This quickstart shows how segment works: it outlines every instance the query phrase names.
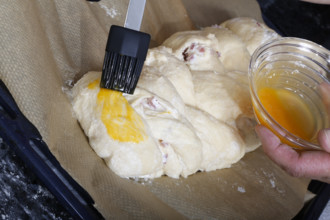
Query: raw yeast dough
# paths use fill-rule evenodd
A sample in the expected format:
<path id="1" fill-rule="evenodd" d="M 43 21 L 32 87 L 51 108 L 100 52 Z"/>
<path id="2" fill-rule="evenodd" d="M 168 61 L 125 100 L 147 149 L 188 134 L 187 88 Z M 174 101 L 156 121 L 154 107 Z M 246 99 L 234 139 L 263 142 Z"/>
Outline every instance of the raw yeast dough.
<path id="1" fill-rule="evenodd" d="M 123 94 L 115 91 L 103 89 L 99 87 L 101 72 L 88 72 L 77 82 L 72 90 L 73 98 L 73 110 L 93 149 L 115 173 L 122 177 L 156 178 L 165 175 L 175 178 L 186 177 L 198 171 L 210 171 L 229 167 L 242 158 L 244 154 L 257 148 L 260 144 L 254 132 L 254 119 L 249 95 L 247 75 L 248 65 L 251 54 L 255 48 L 269 39 L 278 37 L 276 33 L 251 18 L 236 18 L 221 24 L 194 31 L 179 32 L 171 36 L 160 46 L 149 50 L 145 64 L 134 95 Z"/>

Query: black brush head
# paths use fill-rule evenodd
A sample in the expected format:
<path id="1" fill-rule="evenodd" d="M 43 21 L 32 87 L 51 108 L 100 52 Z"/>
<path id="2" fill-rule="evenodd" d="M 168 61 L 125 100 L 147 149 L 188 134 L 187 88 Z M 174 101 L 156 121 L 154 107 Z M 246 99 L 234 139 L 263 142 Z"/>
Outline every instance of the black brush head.
<path id="1" fill-rule="evenodd" d="M 149 34 L 118 26 L 112 25 L 109 33 L 103 67 L 101 80 L 100 87 L 114 90 L 119 91 L 124 93 L 133 94 L 143 67 L 144 62 L 146 58 L 150 40 L 150 36 Z"/>

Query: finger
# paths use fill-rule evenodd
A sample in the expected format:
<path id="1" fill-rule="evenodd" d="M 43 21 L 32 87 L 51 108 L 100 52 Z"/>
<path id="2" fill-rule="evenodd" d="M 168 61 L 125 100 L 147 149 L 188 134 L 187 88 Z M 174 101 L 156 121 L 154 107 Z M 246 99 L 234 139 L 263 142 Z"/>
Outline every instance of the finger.
<path id="1" fill-rule="evenodd" d="M 330 154 L 326 152 L 322 151 L 305 151 L 300 153 L 298 158 L 294 161 L 292 162 L 296 165 L 295 166 L 288 169 L 287 171 L 292 175 L 298 177 L 306 177 L 323 181 L 325 181 L 329 182 L 330 180 Z"/>
<path id="2" fill-rule="evenodd" d="M 256 132 L 258 135 L 261 141 L 264 151 L 268 157 L 284 169 L 286 170 L 290 169 L 296 165 L 291 161 L 296 161 L 299 156 L 299 155 L 295 150 L 290 147 L 286 145 L 281 143 L 280 139 L 270 131 L 270 130 L 263 126 L 257 124 L 256 128 Z"/>
<path id="3" fill-rule="evenodd" d="M 330 84 L 328 83 L 321 83 L 320 86 L 320 91 L 323 102 L 327 110 L 327 112 L 330 118 Z"/>
<path id="4" fill-rule="evenodd" d="M 293 149 L 287 145 L 281 143 L 279 139 L 269 130 L 263 126 L 256 126 L 256 131 L 259 136 L 263 146 L 263 148 L 268 157 L 285 170 L 291 175 L 297 177 L 305 177 L 329 182 L 330 172 L 330 154 L 323 151 L 308 151 L 298 152 Z"/>
<path id="5" fill-rule="evenodd" d="M 330 153 L 330 128 L 326 128 L 328 129 L 324 129 L 319 132 L 318 136 L 318 140 L 322 148 L 329 153 Z"/>
<path id="6" fill-rule="evenodd" d="M 330 0 L 301 0 L 303 1 L 312 3 L 321 4 L 330 4 Z"/>

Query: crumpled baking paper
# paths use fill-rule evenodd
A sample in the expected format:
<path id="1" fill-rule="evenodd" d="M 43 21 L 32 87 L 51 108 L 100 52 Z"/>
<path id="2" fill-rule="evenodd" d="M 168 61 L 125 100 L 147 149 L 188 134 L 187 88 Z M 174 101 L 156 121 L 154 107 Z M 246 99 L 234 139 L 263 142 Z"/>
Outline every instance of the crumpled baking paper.
<path id="1" fill-rule="evenodd" d="M 95 206 L 106 219 L 284 219 L 291 219 L 302 207 L 308 181 L 290 177 L 267 158 L 261 149 L 245 155 L 243 159 L 230 168 L 207 173 L 198 173 L 187 178 L 174 179 L 166 177 L 153 180 L 141 180 L 123 179 L 115 175 L 93 151 L 89 145 L 88 141 L 73 114 L 68 93 L 73 84 L 85 73 L 92 70 L 101 71 L 103 62 L 105 47 L 109 29 L 112 24 L 123 25 L 129 0 L 102 0 L 98 2 L 90 2 L 82 0 L 31 0 L 27 1 L 11 0 L 0 3 L 0 45 L 0 76 L 7 86 L 24 114 L 39 130 L 50 149 L 67 171 L 88 191 L 95 201 Z M 194 29 L 199 26 L 222 21 L 233 16 L 260 14 L 257 7 L 250 11 L 251 5 L 257 5 L 253 0 L 205 1 L 150 0 L 147 3 L 141 31 L 150 33 L 152 37 L 151 46 L 156 46 L 172 34 L 178 31 Z M 244 9 L 244 4 L 249 6 Z"/>

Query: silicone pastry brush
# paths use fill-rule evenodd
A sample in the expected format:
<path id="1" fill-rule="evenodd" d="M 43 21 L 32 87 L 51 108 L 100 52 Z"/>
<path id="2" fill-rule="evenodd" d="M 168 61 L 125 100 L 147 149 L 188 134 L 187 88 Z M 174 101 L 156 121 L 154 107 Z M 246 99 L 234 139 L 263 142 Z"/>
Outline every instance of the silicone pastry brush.
<path id="1" fill-rule="evenodd" d="M 130 0 L 127 13 L 124 27 L 113 25 L 111 26 L 107 42 L 101 80 L 100 87 L 114 90 L 129 94 L 133 94 L 139 78 L 148 50 L 150 39 L 150 35 L 139 31 L 142 19 L 146 0 Z"/>

